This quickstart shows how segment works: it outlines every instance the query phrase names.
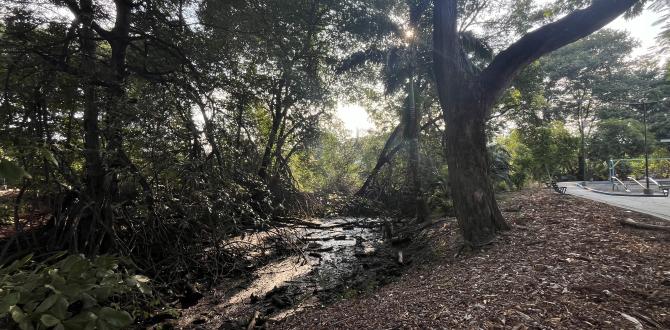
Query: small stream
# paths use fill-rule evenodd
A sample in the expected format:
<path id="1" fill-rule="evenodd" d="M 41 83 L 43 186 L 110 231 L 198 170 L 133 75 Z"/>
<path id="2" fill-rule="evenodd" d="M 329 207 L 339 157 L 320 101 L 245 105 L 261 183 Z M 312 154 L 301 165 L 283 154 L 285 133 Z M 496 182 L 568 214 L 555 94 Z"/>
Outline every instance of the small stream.
<path id="1" fill-rule="evenodd" d="M 381 221 L 369 219 L 364 221 L 366 226 L 357 226 L 356 219 L 337 219 L 328 222 L 329 229 L 308 229 L 302 240 L 306 242 L 305 249 L 308 262 L 313 266 L 312 271 L 297 284 L 306 286 L 314 285 L 317 290 L 326 291 L 335 289 L 342 284 L 343 280 L 362 271 L 360 260 L 371 258 L 383 242 L 381 232 Z"/>
<path id="2" fill-rule="evenodd" d="M 222 289 L 220 294 L 215 294 L 208 304 L 201 304 L 198 308 L 202 319 L 190 318 L 188 328 L 197 328 L 208 329 L 213 327 L 225 329 L 245 328 L 253 314 L 263 322 L 280 320 L 285 317 L 303 309 L 328 304 L 343 298 L 349 298 L 355 295 L 372 290 L 400 274 L 400 266 L 395 262 L 393 250 L 384 242 L 382 232 L 384 219 L 366 218 L 335 218 L 314 220 L 315 226 L 310 226 L 296 230 L 294 243 L 303 250 L 301 254 L 279 258 L 257 269 L 252 279 L 231 289 Z"/>

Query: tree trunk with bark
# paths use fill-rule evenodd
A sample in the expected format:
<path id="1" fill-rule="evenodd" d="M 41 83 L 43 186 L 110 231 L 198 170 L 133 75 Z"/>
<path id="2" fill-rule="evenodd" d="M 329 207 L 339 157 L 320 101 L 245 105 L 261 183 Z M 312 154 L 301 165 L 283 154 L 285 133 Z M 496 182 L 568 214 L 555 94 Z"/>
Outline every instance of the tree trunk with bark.
<path id="1" fill-rule="evenodd" d="M 458 221 L 464 239 L 474 245 L 483 245 L 492 241 L 498 231 L 509 229 L 496 203 L 492 182 L 490 178 L 488 153 L 486 147 L 486 120 L 476 114 L 483 109 L 476 109 L 464 104 L 459 106 L 454 105 L 447 113 L 446 120 L 450 123 L 458 123 L 458 129 L 452 125 L 448 125 L 446 129 L 447 158 L 449 181 Z M 473 99 L 469 104 L 477 104 Z"/>
<path id="2" fill-rule="evenodd" d="M 582 180 L 582 181 L 586 181 L 587 179 L 586 155 L 585 138 L 582 134 L 580 137 L 580 143 L 578 159 L 578 178 Z"/>
<path id="3" fill-rule="evenodd" d="M 459 225 L 466 243 L 473 246 L 480 246 L 491 242 L 499 231 L 508 228 L 498 208 L 488 170 L 485 127 L 486 121 L 494 105 L 513 79 L 522 68 L 542 56 L 597 31 L 636 4 L 638 0 L 594 0 L 589 7 L 575 11 L 560 19 L 530 32 L 498 54 L 483 71 L 478 72 L 469 61 L 459 40 L 457 27 L 458 13 L 457 0 L 434 0 L 434 49 L 433 57 L 438 96 L 446 123 L 447 157 L 450 184 Z"/>
<path id="4" fill-rule="evenodd" d="M 424 199 L 420 173 L 419 135 L 420 116 L 416 107 L 416 99 L 414 81 L 414 77 L 411 76 L 409 86 L 409 96 L 407 120 L 405 128 L 405 135 L 408 145 L 408 157 L 407 182 L 411 187 L 411 195 L 414 199 L 412 203 L 413 212 L 416 217 L 417 222 L 424 222 L 428 217 L 427 207 Z"/>
<path id="5" fill-rule="evenodd" d="M 85 176 L 86 192 L 92 200 L 97 201 L 101 198 L 102 194 L 104 171 L 100 147 L 99 109 L 96 103 L 97 99 L 96 87 L 94 83 L 96 71 L 96 47 L 92 25 L 93 21 L 93 6 L 91 0 L 81 0 L 81 18 L 82 24 L 80 36 L 80 41 L 82 49 L 82 69 L 86 78 L 83 81 L 84 103 L 84 113 L 83 117 L 84 131 L 84 140 Z"/>
<path id="6" fill-rule="evenodd" d="M 275 88 L 275 91 L 271 103 L 270 112 L 272 115 L 272 123 L 261 161 L 258 172 L 259 177 L 263 180 L 267 180 L 269 172 L 269 168 L 272 163 L 272 152 L 275 146 L 278 136 L 280 128 L 286 114 L 286 110 L 284 109 L 283 96 L 286 81 L 285 77 L 282 77 Z"/>

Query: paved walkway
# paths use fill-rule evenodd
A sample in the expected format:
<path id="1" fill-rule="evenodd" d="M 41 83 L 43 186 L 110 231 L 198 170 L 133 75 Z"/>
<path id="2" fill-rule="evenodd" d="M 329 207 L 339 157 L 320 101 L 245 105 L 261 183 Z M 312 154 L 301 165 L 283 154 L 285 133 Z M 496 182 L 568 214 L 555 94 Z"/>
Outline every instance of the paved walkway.
<path id="1" fill-rule="evenodd" d="M 573 182 L 563 182 L 558 185 L 567 187 L 566 191 L 568 194 L 616 206 L 634 211 L 651 215 L 666 220 L 670 221 L 670 197 L 638 197 L 616 196 L 601 194 L 589 191 L 579 187 Z"/>

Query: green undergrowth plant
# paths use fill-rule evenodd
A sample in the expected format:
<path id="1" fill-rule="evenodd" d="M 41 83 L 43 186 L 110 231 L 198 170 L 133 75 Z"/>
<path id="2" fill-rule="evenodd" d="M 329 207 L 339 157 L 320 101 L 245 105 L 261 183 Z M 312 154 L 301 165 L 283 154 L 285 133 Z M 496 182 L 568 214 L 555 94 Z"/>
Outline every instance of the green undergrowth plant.
<path id="1" fill-rule="evenodd" d="M 131 265 L 117 257 L 105 255 L 89 259 L 81 255 L 60 253 L 44 261 L 38 262 L 29 255 L 0 269 L 0 327 L 26 330 L 31 329 L 124 329 L 129 327 L 137 317 L 147 318 L 148 307 L 157 305 L 158 300 L 153 298 L 147 277 L 130 273 Z"/>

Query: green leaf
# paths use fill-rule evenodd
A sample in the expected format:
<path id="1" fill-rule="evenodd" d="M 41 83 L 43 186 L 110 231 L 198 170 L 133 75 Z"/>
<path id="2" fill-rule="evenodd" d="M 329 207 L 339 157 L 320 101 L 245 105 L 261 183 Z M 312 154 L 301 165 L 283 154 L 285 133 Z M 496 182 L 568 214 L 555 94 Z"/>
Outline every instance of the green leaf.
<path id="1" fill-rule="evenodd" d="M 59 294 L 61 293 L 61 291 L 55 288 L 53 285 L 49 284 L 45 284 L 44 287 L 49 289 L 53 291 L 54 293 Z"/>
<path id="2" fill-rule="evenodd" d="M 68 297 L 79 297 L 83 291 L 84 292 L 92 286 L 88 286 L 75 283 L 70 283 L 72 284 L 67 284 L 62 287 L 62 291 L 65 296 Z"/>
<path id="3" fill-rule="evenodd" d="M 88 293 L 84 292 L 85 293 L 82 293 L 80 297 L 80 301 L 83 303 L 83 307 L 84 309 L 88 309 L 92 307 L 97 304 L 97 300 Z"/>
<path id="4" fill-rule="evenodd" d="M 98 319 L 97 315 L 92 312 L 88 311 L 84 311 L 64 321 L 63 320 L 63 324 L 66 328 L 71 329 L 86 329 L 89 325 L 93 324 L 94 326 L 96 320 Z"/>
<path id="5" fill-rule="evenodd" d="M 142 275 L 136 275 L 132 276 L 133 279 L 140 283 L 147 283 L 151 280 L 146 276 Z"/>
<path id="6" fill-rule="evenodd" d="M 18 323 L 21 330 L 34 330 L 34 328 L 29 319 L 24 319 L 24 320 Z"/>
<path id="7" fill-rule="evenodd" d="M 73 263 L 66 271 L 67 271 L 74 274 L 82 274 L 82 275 L 86 272 L 91 268 L 91 264 L 88 260 L 82 259 L 80 259 Z"/>
<path id="8" fill-rule="evenodd" d="M 29 179 L 32 178 L 31 175 L 26 172 L 22 167 L 15 163 L 11 161 L 4 159 L 0 159 L 0 177 L 3 177 L 11 181 L 19 180 L 20 179 L 25 178 Z"/>
<path id="9" fill-rule="evenodd" d="M 108 330 L 115 329 L 112 327 L 106 322 L 101 318 L 97 320 L 96 325 L 94 328 L 94 329 L 101 330 Z"/>
<path id="10" fill-rule="evenodd" d="M 68 300 L 61 296 L 53 305 L 49 311 L 50 311 L 50 313 L 61 319 L 66 319 L 67 315 L 67 309 L 69 305 Z"/>
<path id="11" fill-rule="evenodd" d="M 57 318 L 52 315 L 48 314 L 43 314 L 40 318 L 40 320 L 44 325 L 48 327 L 52 327 L 57 325 L 61 323 L 61 321 Z"/>
<path id="12" fill-rule="evenodd" d="M 59 259 L 68 254 L 68 251 L 57 251 L 51 256 L 44 260 L 44 262 L 50 262 Z"/>
<path id="13" fill-rule="evenodd" d="M 99 256 L 95 259 L 94 264 L 97 267 L 102 269 L 103 270 L 112 270 L 118 267 L 118 262 L 116 258 L 112 256 L 106 255 L 102 255 L 104 256 Z"/>
<path id="14" fill-rule="evenodd" d="M 53 153 L 48 149 L 45 147 L 39 147 L 38 150 L 38 154 L 45 158 L 48 162 L 55 166 L 58 166 L 58 162 L 55 157 Z"/>
<path id="15" fill-rule="evenodd" d="M 34 293 L 39 291 L 40 292 L 46 292 L 45 287 L 44 289 L 45 278 L 37 274 L 27 274 L 23 283 L 22 288 L 21 286 L 23 292 L 30 292 Z M 25 299 L 22 295 L 21 300 Z M 24 297 L 27 298 L 29 297 Z"/>
<path id="16" fill-rule="evenodd" d="M 554 16 L 554 12 L 550 9 L 547 9 L 543 11 L 543 14 L 544 18 L 550 18 Z"/>
<path id="17" fill-rule="evenodd" d="M 10 307 L 10 313 L 12 318 L 15 322 L 20 323 L 24 320 L 26 315 L 25 314 L 20 307 L 14 305 Z"/>
<path id="18" fill-rule="evenodd" d="M 23 310 L 29 314 L 31 314 L 33 313 L 40 302 L 41 301 L 36 301 L 30 300 L 24 304 L 23 305 Z"/>
<path id="19" fill-rule="evenodd" d="M 15 261 L 7 267 L 2 269 L 2 273 L 10 273 L 22 267 L 32 259 L 33 254 L 28 254 L 21 259 Z M 0 176 L 2 176 L 1 172 L 1 168 L 0 171 Z M 1 164 L 2 160 L 0 160 Z"/>
<path id="20" fill-rule="evenodd" d="M 46 311 L 54 305 L 61 296 L 58 294 L 53 294 L 48 297 L 36 308 L 36 312 L 41 313 L 45 312 Z"/>
<path id="21" fill-rule="evenodd" d="M 108 307 L 102 307 L 99 313 L 99 317 L 107 323 L 113 327 L 119 329 L 124 328 L 132 324 L 133 320 L 132 316 L 128 312 L 116 310 Z"/>
<path id="22" fill-rule="evenodd" d="M 136 275 L 129 277 L 126 281 L 127 284 L 131 286 L 136 286 L 141 293 L 144 294 L 148 294 L 152 293 L 150 287 L 146 284 L 151 280 L 147 277 L 142 275 Z"/>
<path id="23" fill-rule="evenodd" d="M 17 304 L 20 298 L 20 293 L 16 292 L 15 292 L 8 294 L 1 299 L 0 302 L 0 315 L 3 315 L 9 312 L 12 306 Z"/>

